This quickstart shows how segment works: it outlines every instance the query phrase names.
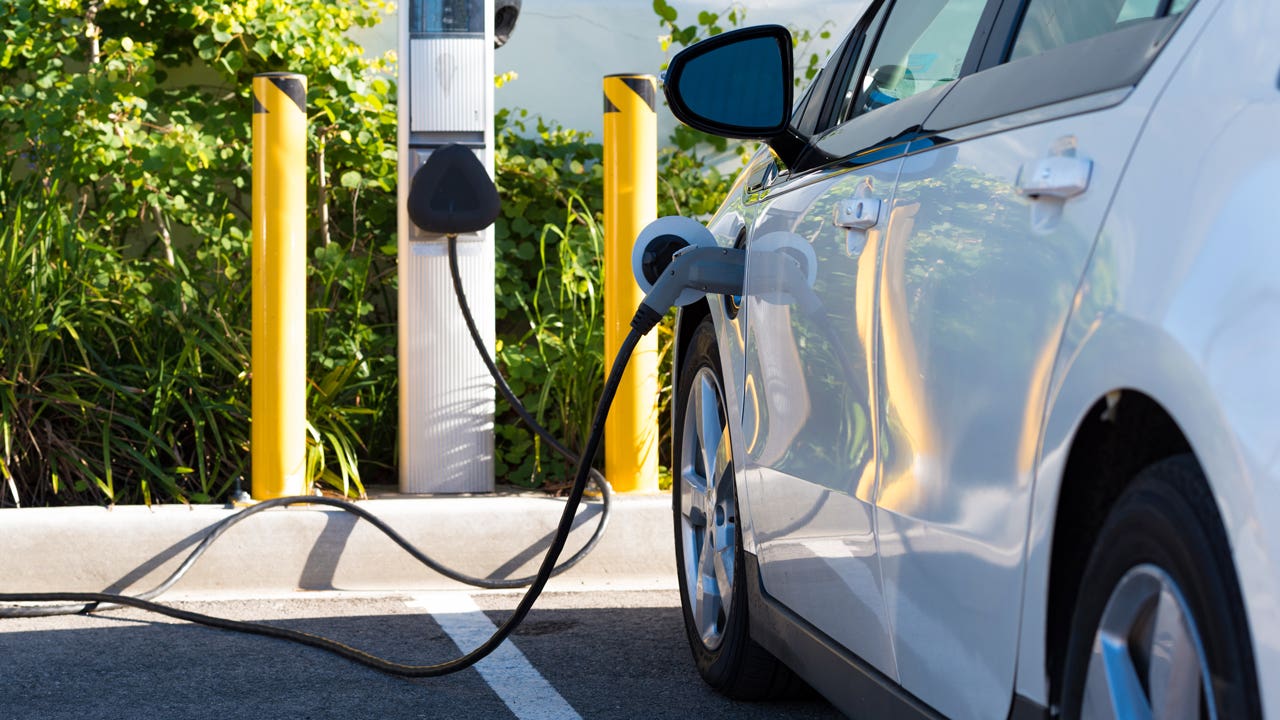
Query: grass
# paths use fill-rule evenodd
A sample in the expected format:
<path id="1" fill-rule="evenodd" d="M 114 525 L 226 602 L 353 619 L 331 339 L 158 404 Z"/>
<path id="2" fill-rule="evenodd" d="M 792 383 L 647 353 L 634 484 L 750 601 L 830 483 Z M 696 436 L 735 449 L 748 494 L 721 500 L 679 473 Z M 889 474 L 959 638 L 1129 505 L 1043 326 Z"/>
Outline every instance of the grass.
<path id="1" fill-rule="evenodd" d="M 17 178 L 0 171 L 0 444 L 0 507 L 167 502 L 213 502 L 223 499 L 238 480 L 249 475 L 250 388 L 249 303 L 247 276 L 211 271 L 210 266 L 236 265 L 236 257 L 200 260 L 193 271 L 180 254 L 173 258 L 138 255 L 123 247 L 97 243 L 79 223 L 74 202 L 56 186 Z M 349 359 L 349 349 L 340 348 L 326 366 L 314 358 L 308 390 L 307 463 L 309 478 L 349 497 L 365 494 L 359 465 L 368 448 L 362 436 L 385 409 L 381 399 L 395 392 L 393 367 Z M 317 325 L 322 338 L 328 329 L 322 322 Z"/>

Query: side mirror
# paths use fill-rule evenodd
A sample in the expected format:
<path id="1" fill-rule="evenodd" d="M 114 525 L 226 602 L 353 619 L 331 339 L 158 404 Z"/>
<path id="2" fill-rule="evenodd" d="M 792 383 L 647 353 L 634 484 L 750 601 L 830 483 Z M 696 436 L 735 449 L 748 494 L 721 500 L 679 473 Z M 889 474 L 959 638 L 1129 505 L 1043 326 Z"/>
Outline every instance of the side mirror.
<path id="1" fill-rule="evenodd" d="M 777 25 L 764 25 L 732 31 L 712 37 L 682 51 L 672 59 L 664 80 L 664 90 L 673 114 L 687 126 L 722 137 L 767 141 L 785 161 L 789 163 L 795 137 L 789 126 L 793 94 L 792 69 L 792 39 L 788 29 Z"/>

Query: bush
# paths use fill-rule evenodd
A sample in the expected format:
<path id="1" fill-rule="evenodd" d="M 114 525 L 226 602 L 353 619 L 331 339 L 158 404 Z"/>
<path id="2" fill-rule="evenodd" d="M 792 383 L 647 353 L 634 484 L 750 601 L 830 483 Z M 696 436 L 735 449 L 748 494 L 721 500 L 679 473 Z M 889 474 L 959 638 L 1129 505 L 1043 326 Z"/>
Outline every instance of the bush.
<path id="1" fill-rule="evenodd" d="M 36 179 L 15 182 L 7 173 L 0 173 L 0 362 L 0 427 L 4 450 L 0 466 L 9 499 L 15 504 L 95 503 L 178 498 L 206 502 L 222 495 L 245 469 L 244 435 L 248 428 L 246 330 L 223 310 L 244 305 L 231 283 L 197 281 L 184 263 L 124 255 L 120 248 L 95 242 L 70 210 L 57 183 L 45 187 Z"/>
<path id="2" fill-rule="evenodd" d="M 0 505 L 221 500 L 248 469 L 250 77 L 258 72 L 288 69 L 308 76 L 311 227 L 308 294 L 308 477 L 346 494 L 362 494 L 364 481 L 394 478 L 397 423 L 395 233 L 396 96 L 392 57 L 366 59 L 346 31 L 378 22 L 390 6 L 385 0 L 230 0 L 163 3 L 146 0 L 14 0 L 0 10 L 0 446 Z M 604 373 L 601 295 L 602 148 L 585 134 L 505 111 L 498 114 L 497 169 L 505 209 L 496 227 L 499 359 L 518 394 L 570 448 L 583 445 Z M 699 216 L 712 212 L 730 184 L 699 152 L 707 138 L 682 132 L 659 159 L 659 213 Z M 499 408 L 496 447 L 499 478 L 532 486 L 565 475 L 565 467 Z M 679 27 L 667 3 L 654 4 L 677 45 L 717 31 L 719 14 L 702 15 L 692 30 Z M 662 399 L 669 402 L 669 326 L 661 326 Z"/>
<path id="3" fill-rule="evenodd" d="M 395 148 L 396 116 L 392 58 L 367 59 L 346 34 L 351 27 L 375 24 L 391 6 L 381 0 L 287 2 L 283 0 L 165 3 L 143 0 L 17 0 L 0 11 L 0 185 L 4 189 L 5 290 L 26 286 L 28 294 L 6 296 L 6 319 L 29 318 L 34 324 L 0 339 L 0 364 L 5 368 L 2 465 L 8 491 L 0 502 L 123 502 L 216 499 L 247 469 L 250 78 L 256 72 L 287 69 L 309 76 L 309 202 L 323 220 L 312 224 L 309 294 L 309 475 L 345 493 L 360 493 L 362 478 L 390 471 L 394 463 L 396 400 L 394 310 Z M 44 316 L 41 303 L 61 300 L 67 307 Z"/>

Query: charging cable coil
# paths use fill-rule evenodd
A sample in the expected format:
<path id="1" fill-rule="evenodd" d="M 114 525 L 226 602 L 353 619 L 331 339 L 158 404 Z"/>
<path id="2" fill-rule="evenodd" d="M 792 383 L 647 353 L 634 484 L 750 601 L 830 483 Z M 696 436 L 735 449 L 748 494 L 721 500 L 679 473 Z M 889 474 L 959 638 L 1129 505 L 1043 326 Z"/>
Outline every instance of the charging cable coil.
<path id="1" fill-rule="evenodd" d="M 645 297 L 631 322 L 631 328 L 614 359 L 600 397 L 581 459 L 576 457 L 532 417 L 504 381 L 479 334 L 464 293 L 458 268 L 456 234 L 448 233 L 448 251 L 453 284 L 469 332 L 497 386 L 517 414 L 557 452 L 576 465 L 576 472 L 555 532 L 535 576 L 504 580 L 471 577 L 439 564 L 361 506 L 343 500 L 309 496 L 272 499 L 250 506 L 214 526 L 170 577 L 152 589 L 136 596 L 93 592 L 0 593 L 0 602 L 65 604 L 0 607 L 0 618 L 92 613 L 124 605 L 207 626 L 287 640 L 323 650 L 385 673 L 411 678 L 440 676 L 468 668 L 495 650 L 523 620 L 551 577 L 575 565 L 597 544 L 607 524 L 612 493 L 606 480 L 592 466 L 603 438 L 606 418 L 632 353 L 641 338 L 655 326 L 671 306 L 688 304 L 708 293 L 742 294 L 745 271 L 745 251 L 694 243 L 690 230 L 679 228 L 685 248 L 673 243 L 669 253 L 645 252 Z M 270 508 L 303 504 L 335 507 L 366 519 L 421 563 L 453 580 L 485 588 L 527 588 L 515 609 L 483 644 L 455 659 L 428 665 L 410 665 L 389 661 L 328 638 L 267 624 L 232 620 L 167 606 L 152 601 L 179 580 L 217 539 L 233 525 Z M 556 566 L 566 544 L 589 480 L 598 487 L 603 503 L 600 522 L 588 542 L 564 563 Z M 470 150 L 451 145 L 436 152 L 432 157 L 447 169 L 483 177 Z M 425 205 L 411 203 L 411 209 L 428 207 L 440 192 L 424 182 Z M 493 221 L 488 211 L 466 220 L 480 226 Z M 672 218 L 657 221 L 660 230 L 673 227 Z M 451 200 L 442 212 L 450 216 L 456 209 Z M 439 182 L 452 173 L 444 172 L 427 179 Z M 433 223 L 430 212 L 426 223 L 414 221 L 424 228 Z"/>

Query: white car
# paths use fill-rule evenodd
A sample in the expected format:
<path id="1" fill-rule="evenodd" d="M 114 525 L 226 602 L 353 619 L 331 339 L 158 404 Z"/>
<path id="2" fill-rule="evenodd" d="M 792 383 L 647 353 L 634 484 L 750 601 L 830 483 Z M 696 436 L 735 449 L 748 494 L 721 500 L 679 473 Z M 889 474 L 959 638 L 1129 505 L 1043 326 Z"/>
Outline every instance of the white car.
<path id="1" fill-rule="evenodd" d="M 765 141 L 708 227 L 718 244 L 746 248 L 747 275 L 742 296 L 712 296 L 682 309 L 678 323 L 674 413 L 675 531 L 685 621 L 696 664 L 707 683 L 734 697 L 786 694 L 797 675 L 848 714 L 860 717 L 1047 718 L 1280 718 L 1280 28 L 1278 0 L 880 0 L 871 3 L 807 92 L 791 101 L 791 38 L 777 25 L 744 29 L 706 40 L 674 58 L 665 81 L 669 104 L 682 122 L 714 134 Z"/>

